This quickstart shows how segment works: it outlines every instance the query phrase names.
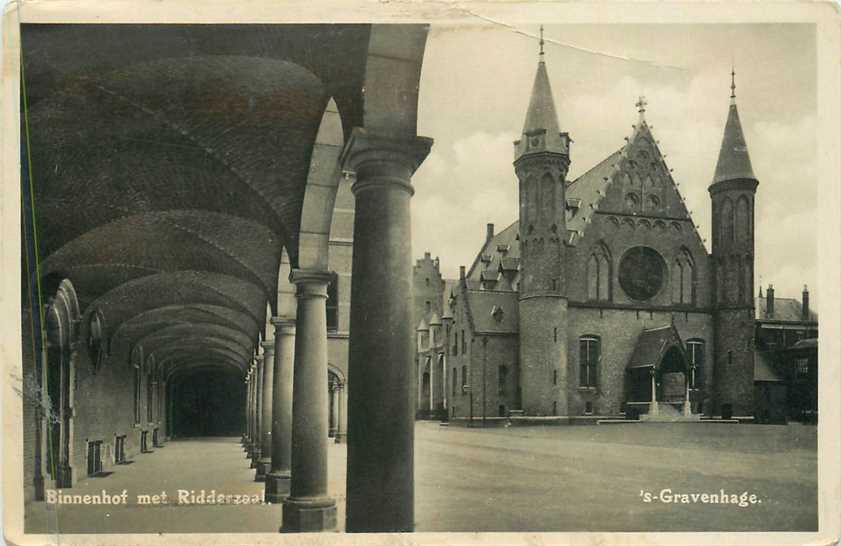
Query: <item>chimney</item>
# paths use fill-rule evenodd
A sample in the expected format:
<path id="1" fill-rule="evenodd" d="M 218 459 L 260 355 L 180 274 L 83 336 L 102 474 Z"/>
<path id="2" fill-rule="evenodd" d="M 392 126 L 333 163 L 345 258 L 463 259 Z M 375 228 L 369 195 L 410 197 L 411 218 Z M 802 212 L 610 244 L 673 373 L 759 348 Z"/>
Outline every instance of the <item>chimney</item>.
<path id="1" fill-rule="evenodd" d="M 463 282 L 466 278 L 466 268 L 463 264 L 459 269 L 459 279 Z"/>
<path id="2" fill-rule="evenodd" d="M 802 296 L 802 321 L 810 321 L 809 294 L 807 285 L 804 285 Z"/>
<path id="3" fill-rule="evenodd" d="M 487 231 L 486 232 L 486 241 L 490 241 L 494 236 L 494 224 L 492 223 L 488 223 L 486 227 Z"/>
<path id="4" fill-rule="evenodd" d="M 431 259 L 431 253 L 428 251 L 424 253 L 424 258 L 428 260 Z"/>
<path id="5" fill-rule="evenodd" d="M 773 318 L 774 314 L 774 288 L 772 284 L 769 284 L 766 294 L 766 314 L 768 318 Z"/>

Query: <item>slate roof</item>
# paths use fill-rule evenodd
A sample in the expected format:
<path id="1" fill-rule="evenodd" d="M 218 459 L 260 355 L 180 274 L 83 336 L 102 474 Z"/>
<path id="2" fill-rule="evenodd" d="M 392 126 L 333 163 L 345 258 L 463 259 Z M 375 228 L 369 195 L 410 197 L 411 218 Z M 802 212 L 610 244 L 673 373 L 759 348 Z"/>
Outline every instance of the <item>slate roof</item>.
<path id="1" fill-rule="evenodd" d="M 518 330 L 518 296 L 516 292 L 500 292 L 488 290 L 466 290 L 465 295 L 465 303 L 467 307 L 468 313 L 472 320 L 473 331 L 477 333 L 516 334 Z M 498 314 L 499 320 L 493 313 L 496 308 L 501 308 L 502 313 Z"/>
<path id="2" fill-rule="evenodd" d="M 755 179 L 746 143 L 742 129 L 735 101 L 730 105 L 721 147 L 715 171 L 713 183 L 742 178 Z"/>
<path id="3" fill-rule="evenodd" d="M 640 333 L 633 353 L 626 366 L 628 368 L 635 368 L 653 366 L 658 366 L 667 350 L 676 345 L 683 352 L 683 347 L 679 336 L 673 325 L 644 330 Z"/>
<path id="4" fill-rule="evenodd" d="M 802 309 L 802 302 L 796 299 L 790 298 L 774 298 L 774 315 L 770 317 L 766 315 L 767 305 L 767 301 L 765 297 L 756 297 L 755 302 L 755 318 L 758 320 L 769 320 L 791 322 L 803 322 L 801 317 Z M 817 313 L 810 309 L 810 320 L 816 322 L 818 319 Z"/>

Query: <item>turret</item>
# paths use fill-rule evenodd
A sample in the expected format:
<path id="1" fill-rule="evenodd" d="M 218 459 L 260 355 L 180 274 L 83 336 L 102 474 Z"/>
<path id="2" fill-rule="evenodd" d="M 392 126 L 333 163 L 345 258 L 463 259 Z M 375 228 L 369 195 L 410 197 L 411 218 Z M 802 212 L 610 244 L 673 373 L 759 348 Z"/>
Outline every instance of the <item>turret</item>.
<path id="1" fill-rule="evenodd" d="M 543 50 L 543 30 L 541 26 L 540 56 L 520 140 L 514 142 L 514 168 L 519 181 L 519 208 L 521 280 L 519 284 L 520 382 L 525 413 L 529 415 L 568 415 L 566 334 L 554 335 L 566 331 L 567 315 L 566 286 L 564 271 L 566 228 L 566 178 L 570 160 L 570 137 L 560 130 Z"/>
<path id="2" fill-rule="evenodd" d="M 753 344 L 754 290 L 753 285 L 754 263 L 754 225 L 755 197 L 758 181 L 753 171 L 735 99 L 735 71 L 731 75 L 731 93 L 729 110 L 719 155 L 712 183 L 709 188 L 712 204 L 712 261 L 714 274 L 716 350 L 715 366 L 717 410 L 730 409 L 737 415 L 752 415 L 754 352 Z M 773 291 L 769 286 L 768 295 L 773 299 Z"/>

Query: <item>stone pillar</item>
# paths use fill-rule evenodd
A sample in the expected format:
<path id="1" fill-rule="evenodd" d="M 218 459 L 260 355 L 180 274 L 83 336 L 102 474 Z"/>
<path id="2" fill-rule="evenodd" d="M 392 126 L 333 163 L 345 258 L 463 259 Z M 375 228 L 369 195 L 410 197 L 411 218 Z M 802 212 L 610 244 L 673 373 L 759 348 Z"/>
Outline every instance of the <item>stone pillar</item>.
<path id="1" fill-rule="evenodd" d="M 659 414 L 658 408 L 658 404 L 656 398 L 656 368 L 652 366 L 650 374 L 651 384 L 651 399 L 649 413 L 651 416 L 655 416 Z"/>
<path id="2" fill-rule="evenodd" d="M 342 443 L 345 441 L 347 434 L 347 404 L 346 387 L 345 383 L 339 383 L 337 387 L 338 392 L 337 396 L 338 408 L 338 420 L 337 429 L 335 437 L 335 443 Z"/>
<path id="3" fill-rule="evenodd" d="M 690 379 L 691 375 L 686 377 L 685 382 L 685 399 L 683 405 L 683 415 L 689 417 L 687 416 L 691 416 L 690 390 Z"/>
<path id="4" fill-rule="evenodd" d="M 339 386 L 337 381 L 330 384 L 330 402 L 329 406 L 331 414 L 330 419 L 331 426 L 328 432 L 328 437 L 333 438 L 338 434 L 339 420 L 339 410 L 338 406 L 339 402 Z"/>
<path id="5" fill-rule="evenodd" d="M 326 312 L 327 286 L 332 276 L 325 271 L 293 270 L 291 280 L 296 286 L 297 310 L 293 388 L 292 473 L 290 496 L 284 501 L 282 532 L 306 532 L 332 530 L 336 525 L 336 509 L 335 500 L 327 496 L 327 390 L 324 385 L 328 378 L 327 355 Z"/>
<path id="6" fill-rule="evenodd" d="M 275 328 L 274 375 L 273 380 L 272 433 L 271 470 L 266 476 L 265 502 L 275 503 L 283 501 L 290 494 L 291 470 L 291 453 L 293 378 L 294 354 L 296 330 L 295 321 L 276 317 L 270 320 Z"/>
<path id="7" fill-rule="evenodd" d="M 251 452 L 253 448 L 253 437 L 252 433 L 253 427 L 253 408 L 254 400 L 253 396 L 254 372 L 253 363 L 249 365 L 247 376 L 247 389 L 246 416 L 245 449 L 247 458 L 251 458 Z"/>
<path id="8" fill-rule="evenodd" d="M 272 436 L 274 372 L 275 368 L 274 348 L 275 348 L 274 340 L 262 342 L 263 352 L 263 370 L 261 387 L 262 391 L 262 400 L 260 422 L 260 431 L 259 440 L 261 444 L 261 451 L 255 475 L 255 481 L 265 481 L 266 474 L 270 471 L 272 456 Z"/>
<path id="9" fill-rule="evenodd" d="M 245 374 L 244 384 L 245 388 L 244 426 L 241 443 L 245 451 L 248 451 L 249 432 L 250 422 L 250 368 Z"/>
<path id="10" fill-rule="evenodd" d="M 261 456 L 261 452 L 262 444 L 260 436 L 261 426 L 262 398 L 262 391 L 264 364 L 264 359 L 262 353 L 255 356 L 255 369 L 254 396 L 255 400 L 253 417 L 254 419 L 254 424 L 252 428 L 252 452 L 250 468 L 256 469 Z"/>
<path id="11" fill-rule="evenodd" d="M 348 379 L 354 382 L 348 396 L 347 532 L 411 532 L 414 526 L 414 473 L 413 453 L 415 402 L 413 390 L 415 378 L 414 346 L 412 265 L 410 217 L 411 176 L 429 152 L 432 143 L 431 139 L 369 134 L 365 129 L 355 128 L 343 154 L 343 164 L 357 175 L 352 188 L 355 198 L 354 237 Z"/>

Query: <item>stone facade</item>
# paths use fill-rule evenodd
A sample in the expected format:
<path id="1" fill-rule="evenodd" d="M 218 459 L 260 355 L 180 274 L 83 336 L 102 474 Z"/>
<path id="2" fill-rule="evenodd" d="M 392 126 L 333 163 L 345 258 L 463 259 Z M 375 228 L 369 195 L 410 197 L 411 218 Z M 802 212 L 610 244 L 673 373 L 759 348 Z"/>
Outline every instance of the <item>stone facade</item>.
<path id="1" fill-rule="evenodd" d="M 729 415 L 746 418 L 754 415 L 755 354 L 753 281 L 754 239 L 754 197 L 759 184 L 753 173 L 733 96 L 710 194 L 713 213 L 713 250 L 708 252 L 645 118 L 645 100 L 638 101 L 639 119 L 625 145 L 573 181 L 566 181 L 567 167 L 572 158 L 569 136 L 559 129 L 545 62 L 541 57 L 521 138 L 515 142 L 514 169 L 519 185 L 519 220 L 498 233 L 489 225 L 486 239 L 470 268 L 463 268 L 459 282 L 445 291 L 452 322 L 445 341 L 450 389 L 449 418 L 505 417 L 511 412 L 536 417 L 618 416 L 654 412 L 678 412 L 687 417 Z M 653 332 L 663 330 L 662 346 L 652 347 Z M 424 293 L 416 278 L 416 294 Z"/>

